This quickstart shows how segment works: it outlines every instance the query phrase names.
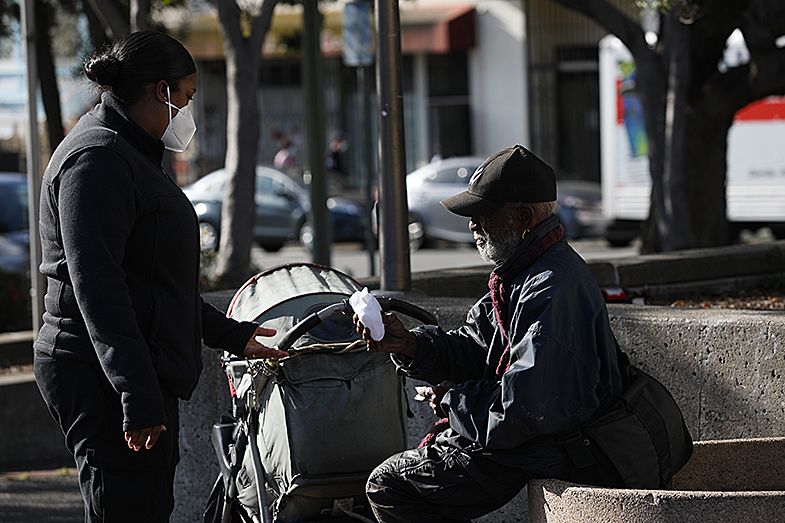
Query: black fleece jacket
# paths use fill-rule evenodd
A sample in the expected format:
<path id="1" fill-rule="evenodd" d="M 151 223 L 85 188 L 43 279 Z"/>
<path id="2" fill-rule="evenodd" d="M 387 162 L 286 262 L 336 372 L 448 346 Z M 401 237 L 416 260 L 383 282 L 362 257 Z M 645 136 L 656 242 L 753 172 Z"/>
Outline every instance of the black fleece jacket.
<path id="1" fill-rule="evenodd" d="M 202 369 L 200 338 L 208 345 L 240 355 L 256 324 L 231 320 L 203 301 L 199 293 L 199 246 L 198 221 L 190 202 L 161 166 L 164 144 L 130 119 L 118 100 L 105 93 L 100 104 L 82 118 L 54 153 L 45 173 L 41 190 L 40 219 L 42 258 L 40 270 L 47 278 L 44 320 L 34 349 L 49 355 L 99 364 L 119 396 L 124 410 L 124 431 L 166 424 L 161 387 L 183 399 L 190 398 Z"/>

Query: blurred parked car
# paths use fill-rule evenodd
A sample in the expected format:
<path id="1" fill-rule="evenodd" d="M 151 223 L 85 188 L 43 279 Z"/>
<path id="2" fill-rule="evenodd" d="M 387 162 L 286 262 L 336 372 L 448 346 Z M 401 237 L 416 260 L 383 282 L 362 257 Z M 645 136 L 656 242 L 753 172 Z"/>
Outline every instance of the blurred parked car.
<path id="1" fill-rule="evenodd" d="M 588 181 L 574 180 L 562 180 L 557 182 L 557 197 L 560 204 L 558 214 L 565 231 L 565 236 L 569 239 L 577 239 L 591 237 L 604 237 L 608 221 L 603 215 L 600 183 Z"/>
<path id="2" fill-rule="evenodd" d="M 29 330 L 32 326 L 32 318 L 30 309 L 29 280 L 30 269 L 28 215 L 28 188 L 26 176 L 19 173 L 4 173 L 0 174 L 0 332 Z"/>
<path id="3" fill-rule="evenodd" d="M 28 215 L 28 189 L 26 176 L 22 174 L 3 172 L 0 176 L 0 271 L 11 274 L 26 273 L 29 269 L 29 238 Z"/>
<path id="4" fill-rule="evenodd" d="M 409 228 L 410 250 L 414 251 L 424 243 L 431 240 L 443 240 L 460 243 L 473 243 L 473 236 L 468 227 L 468 219 L 451 213 L 438 202 L 466 190 L 470 177 L 486 159 L 482 157 L 454 157 L 431 163 L 416 170 L 407 175 L 407 198 L 409 213 Z M 557 185 L 558 200 L 560 204 L 558 214 L 568 239 L 602 235 L 604 229 L 601 208 L 601 192 L 599 183 L 579 181 L 559 181 Z"/>
<path id="5" fill-rule="evenodd" d="M 289 176 L 275 169 L 259 165 L 256 170 L 256 216 L 253 231 L 254 238 L 264 250 L 272 252 L 279 250 L 288 241 L 299 241 L 304 248 L 310 249 L 313 241 L 313 228 L 306 218 L 310 207 L 310 197 L 307 189 Z M 221 211 L 227 177 L 225 169 L 220 169 L 206 175 L 197 181 L 182 189 L 191 201 L 199 218 L 203 250 L 217 250 L 219 242 Z M 347 198 L 333 195 L 327 202 L 333 228 L 333 242 L 358 241 L 363 239 L 363 218 L 365 211 L 361 205 Z"/>

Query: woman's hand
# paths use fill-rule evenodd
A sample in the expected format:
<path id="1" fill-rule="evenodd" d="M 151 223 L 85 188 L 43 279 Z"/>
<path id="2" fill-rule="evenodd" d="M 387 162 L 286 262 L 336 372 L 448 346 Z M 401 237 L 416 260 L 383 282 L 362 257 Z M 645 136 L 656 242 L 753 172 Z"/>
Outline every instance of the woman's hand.
<path id="1" fill-rule="evenodd" d="M 158 426 L 134 430 L 125 432 L 125 439 L 129 448 L 135 451 L 139 451 L 143 447 L 148 450 L 152 448 L 158 439 L 161 432 L 167 430 L 163 424 Z"/>
<path id="2" fill-rule="evenodd" d="M 283 351 L 273 348 L 268 347 L 256 340 L 257 335 L 267 337 L 274 336 L 278 332 L 274 329 L 258 327 L 257 328 L 251 338 L 247 343 L 243 353 L 246 358 L 260 358 L 264 359 L 271 358 L 282 358 L 290 355 L 288 352 Z"/>
<path id="3" fill-rule="evenodd" d="M 384 337 L 378 342 L 372 339 L 369 329 L 364 326 L 356 313 L 352 318 L 356 327 L 356 331 L 362 336 L 368 347 L 368 352 L 377 352 L 400 353 L 414 358 L 416 351 L 416 339 L 414 335 L 405 328 L 403 324 L 394 313 L 382 313 L 382 319 L 385 329 Z"/>

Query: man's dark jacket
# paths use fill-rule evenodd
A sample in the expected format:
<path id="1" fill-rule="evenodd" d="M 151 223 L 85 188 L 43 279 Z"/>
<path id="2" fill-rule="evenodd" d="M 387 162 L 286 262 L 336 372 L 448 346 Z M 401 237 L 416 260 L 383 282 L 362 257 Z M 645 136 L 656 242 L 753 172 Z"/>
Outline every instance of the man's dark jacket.
<path id="1" fill-rule="evenodd" d="M 99 365 L 122 400 L 125 431 L 166 424 L 161 387 L 186 400 L 191 396 L 201 372 L 201 337 L 210 346 L 241 354 L 256 325 L 234 322 L 203 301 L 199 293 L 199 224 L 191 203 L 161 166 L 164 144 L 130 119 L 118 100 L 105 93 L 100 104 L 81 119 L 54 153 L 45 173 L 41 190 L 40 223 L 42 250 L 41 272 L 47 277 L 44 322 L 35 344 L 35 350 L 57 357 L 69 358 Z"/>
<path id="2" fill-rule="evenodd" d="M 495 370 L 507 344 L 495 316 L 490 293 L 478 301 L 469 312 L 464 326 L 448 332 L 434 326 L 419 327 L 413 331 L 417 337 L 417 352 L 414 359 L 400 355 L 392 356 L 401 373 L 434 384 L 447 380 L 457 383 L 444 397 L 441 404 L 449 419 L 450 429 L 438 435 L 437 443 L 477 452 L 508 465 L 520 467 L 535 476 L 558 477 L 567 472 L 567 456 L 562 447 L 555 442 L 555 435 L 576 428 L 595 414 L 607 410 L 620 396 L 622 388 L 616 357 L 616 347 L 603 297 L 586 262 L 562 239 L 515 277 L 509 285 L 506 315 L 511 348 L 509 368 L 498 381 Z M 521 254 L 558 226 L 558 218 L 552 217 L 530 232 L 516 254 L 506 264 L 496 268 L 495 272 L 503 271 Z"/>

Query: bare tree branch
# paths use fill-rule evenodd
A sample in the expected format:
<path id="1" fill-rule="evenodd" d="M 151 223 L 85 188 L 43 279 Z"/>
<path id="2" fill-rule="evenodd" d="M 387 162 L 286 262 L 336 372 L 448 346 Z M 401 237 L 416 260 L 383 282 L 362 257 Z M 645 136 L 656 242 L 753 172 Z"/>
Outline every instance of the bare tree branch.
<path id="1" fill-rule="evenodd" d="M 643 32 L 639 24 L 625 15 L 614 6 L 605 0 L 553 0 L 557 3 L 581 13 L 597 22 L 620 39 L 626 47 L 636 54 L 641 46 L 645 47 L 645 40 Z"/>
<path id="2" fill-rule="evenodd" d="M 106 33 L 110 40 L 116 39 L 130 32 L 130 28 L 116 2 L 109 0 L 87 0 L 94 13 L 100 20 L 105 29 Z"/>
<path id="3" fill-rule="evenodd" d="M 219 15 L 219 21 L 224 39 L 233 49 L 238 49 L 242 46 L 243 34 L 241 22 L 242 14 L 242 10 L 235 1 L 218 0 L 216 3 Z"/>

